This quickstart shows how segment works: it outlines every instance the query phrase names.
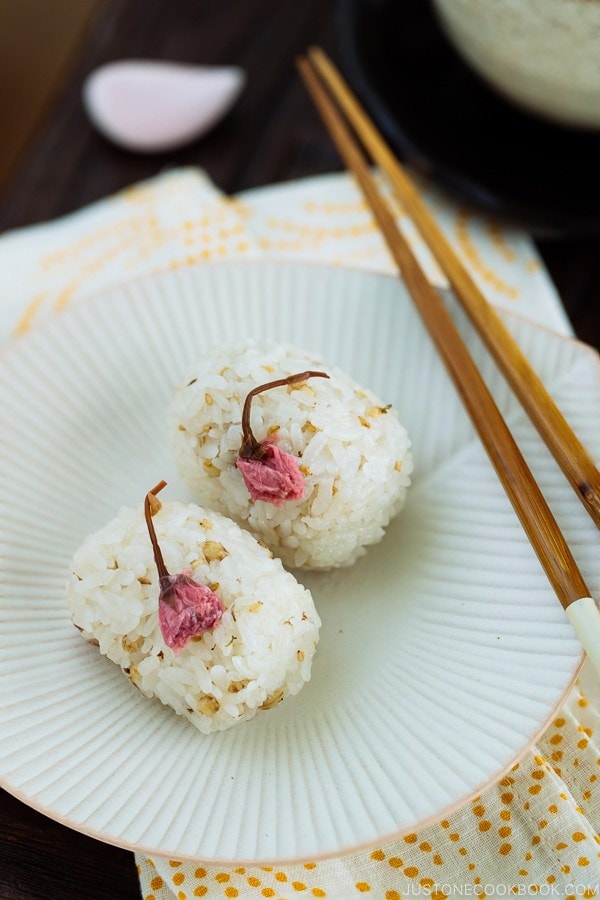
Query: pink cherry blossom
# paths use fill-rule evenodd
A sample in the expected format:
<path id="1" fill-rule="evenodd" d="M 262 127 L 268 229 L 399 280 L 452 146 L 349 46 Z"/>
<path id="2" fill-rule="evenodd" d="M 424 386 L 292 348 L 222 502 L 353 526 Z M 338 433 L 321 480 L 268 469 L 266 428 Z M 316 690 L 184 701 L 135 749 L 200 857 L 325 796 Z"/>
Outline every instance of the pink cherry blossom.
<path id="1" fill-rule="evenodd" d="M 301 499 L 304 495 L 304 482 L 297 458 L 274 445 L 277 438 L 276 433 L 261 441 L 255 438 L 250 423 L 251 405 L 255 396 L 265 391 L 280 387 L 294 385 L 315 377 L 330 378 L 325 372 L 305 371 L 260 385 L 251 390 L 246 397 L 242 413 L 242 441 L 236 464 L 253 501 L 261 500 L 282 508 L 285 502 Z"/>
<path id="2" fill-rule="evenodd" d="M 225 608 L 219 597 L 205 585 L 194 581 L 187 572 L 176 575 L 167 575 L 160 578 L 159 614 L 159 623 L 165 644 L 177 653 L 184 648 L 190 639 L 216 627 L 221 620 Z"/>
<path id="3" fill-rule="evenodd" d="M 214 628 L 220 623 L 225 608 L 219 597 L 205 585 L 197 582 L 190 577 L 190 571 L 186 570 L 182 574 L 172 575 L 167 570 L 157 538 L 152 517 L 161 507 L 155 496 L 166 486 L 166 482 L 161 481 L 145 496 L 144 513 L 159 579 L 160 589 L 158 608 L 158 618 L 161 631 L 165 644 L 177 653 L 186 646 L 190 639 Z"/>
<path id="4" fill-rule="evenodd" d="M 304 480 L 299 468 L 298 460 L 272 443 L 268 443 L 264 448 L 264 452 L 260 459 L 238 457 L 236 464 L 240 470 L 245 484 L 253 501 L 260 500 L 269 502 L 278 507 L 282 507 L 286 501 L 301 499 L 304 495 Z"/>

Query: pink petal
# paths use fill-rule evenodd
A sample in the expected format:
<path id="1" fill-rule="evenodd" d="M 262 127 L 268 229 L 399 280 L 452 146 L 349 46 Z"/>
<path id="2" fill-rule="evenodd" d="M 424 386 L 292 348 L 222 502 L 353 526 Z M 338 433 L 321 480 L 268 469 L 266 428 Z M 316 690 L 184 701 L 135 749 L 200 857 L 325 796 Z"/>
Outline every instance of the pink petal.
<path id="1" fill-rule="evenodd" d="M 206 586 L 195 581 L 186 574 L 164 576 L 160 581 L 159 612 L 159 623 L 165 643 L 177 653 L 184 647 L 192 637 L 198 636 L 218 625 L 225 609 L 220 598 Z"/>
<path id="2" fill-rule="evenodd" d="M 245 459 L 238 456 L 236 463 L 242 474 L 243 479 L 253 501 L 262 500 L 270 503 L 278 507 L 282 507 L 285 501 L 300 500 L 304 495 L 304 480 L 296 458 L 282 450 L 271 442 L 265 447 L 264 456 L 260 459 Z"/>

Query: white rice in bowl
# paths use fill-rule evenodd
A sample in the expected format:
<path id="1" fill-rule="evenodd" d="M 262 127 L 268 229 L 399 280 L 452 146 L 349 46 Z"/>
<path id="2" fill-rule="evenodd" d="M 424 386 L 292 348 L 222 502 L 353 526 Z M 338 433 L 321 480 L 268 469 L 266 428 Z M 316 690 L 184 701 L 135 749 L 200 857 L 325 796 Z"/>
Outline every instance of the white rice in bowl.
<path id="1" fill-rule="evenodd" d="M 276 705 L 281 699 L 297 693 L 310 678 L 312 660 L 318 640 L 320 621 L 310 595 L 268 550 L 231 520 L 193 504 L 167 503 L 152 517 L 167 568 L 174 575 L 190 569 L 194 580 L 209 586 L 220 598 L 225 608 L 219 625 L 190 640 L 178 654 L 164 643 L 158 621 L 158 575 L 142 508 L 125 508 L 104 528 L 87 538 L 74 556 L 68 588 L 68 599 L 74 623 L 88 641 L 99 644 L 99 651 L 120 666 L 130 681 L 147 697 L 157 697 L 205 733 L 224 730 Z"/>
<path id="2" fill-rule="evenodd" d="M 202 504 L 227 514 L 253 532 L 290 568 L 321 569 L 349 565 L 383 537 L 386 525 L 403 507 L 412 469 L 409 436 L 392 408 L 337 368 L 301 350 L 284 345 L 249 341 L 209 352 L 202 361 L 188 371 L 178 387 L 170 409 L 171 448 L 179 470 Z M 253 500 L 235 463 L 240 449 L 242 408 L 248 392 L 259 385 L 310 369 L 325 371 L 330 378 L 312 378 L 301 384 L 276 388 L 257 395 L 252 402 L 251 421 L 254 434 L 260 441 L 276 433 L 278 447 L 297 458 L 304 478 L 304 498 L 285 502 L 281 509 L 264 500 Z"/>

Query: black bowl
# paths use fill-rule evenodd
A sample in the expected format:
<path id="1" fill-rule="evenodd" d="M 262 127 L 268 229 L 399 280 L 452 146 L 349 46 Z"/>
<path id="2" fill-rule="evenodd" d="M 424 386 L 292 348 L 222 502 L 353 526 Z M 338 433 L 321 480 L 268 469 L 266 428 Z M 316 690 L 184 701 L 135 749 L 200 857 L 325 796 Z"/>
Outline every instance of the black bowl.
<path id="1" fill-rule="evenodd" d="M 557 125 L 517 108 L 490 89 L 461 59 L 444 35 L 429 3 L 424 0 L 339 0 L 337 23 L 342 70 L 397 154 L 403 159 L 465 201 L 499 217 L 511 220 L 540 235 L 600 235 L 600 134 Z"/>

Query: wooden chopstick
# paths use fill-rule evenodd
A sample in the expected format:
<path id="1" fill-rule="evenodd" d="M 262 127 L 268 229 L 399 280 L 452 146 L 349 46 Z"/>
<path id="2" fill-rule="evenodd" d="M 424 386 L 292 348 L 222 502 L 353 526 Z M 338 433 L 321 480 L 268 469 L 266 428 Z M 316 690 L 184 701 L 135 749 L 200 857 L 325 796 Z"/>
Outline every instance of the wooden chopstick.
<path id="1" fill-rule="evenodd" d="M 320 48 L 310 48 L 309 59 L 353 127 L 371 156 L 385 174 L 400 204 L 416 226 L 447 277 L 458 299 L 539 433 L 596 525 L 600 528 L 600 472 L 554 402 L 550 395 L 492 306 L 485 298 L 449 244 L 414 187 L 409 176 L 382 137 L 332 62 Z"/>
<path id="2" fill-rule="evenodd" d="M 509 499 L 544 570 L 596 671 L 600 677 L 600 611 L 589 591 L 567 544 L 539 488 L 443 302 L 428 280 L 398 227 L 371 174 L 365 157 L 315 71 L 306 59 L 300 59 L 297 67 L 342 158 L 355 177 L 380 228 L 403 279 L 460 395 Z"/>
<path id="3" fill-rule="evenodd" d="M 372 211 L 417 308 L 437 347 L 520 521 L 562 605 L 567 608 L 581 598 L 589 597 L 589 592 L 568 546 L 539 488 L 443 302 L 426 277 L 395 222 L 372 177 L 365 157 L 309 62 L 302 58 L 297 62 L 300 73 L 344 162 L 354 175 Z"/>

